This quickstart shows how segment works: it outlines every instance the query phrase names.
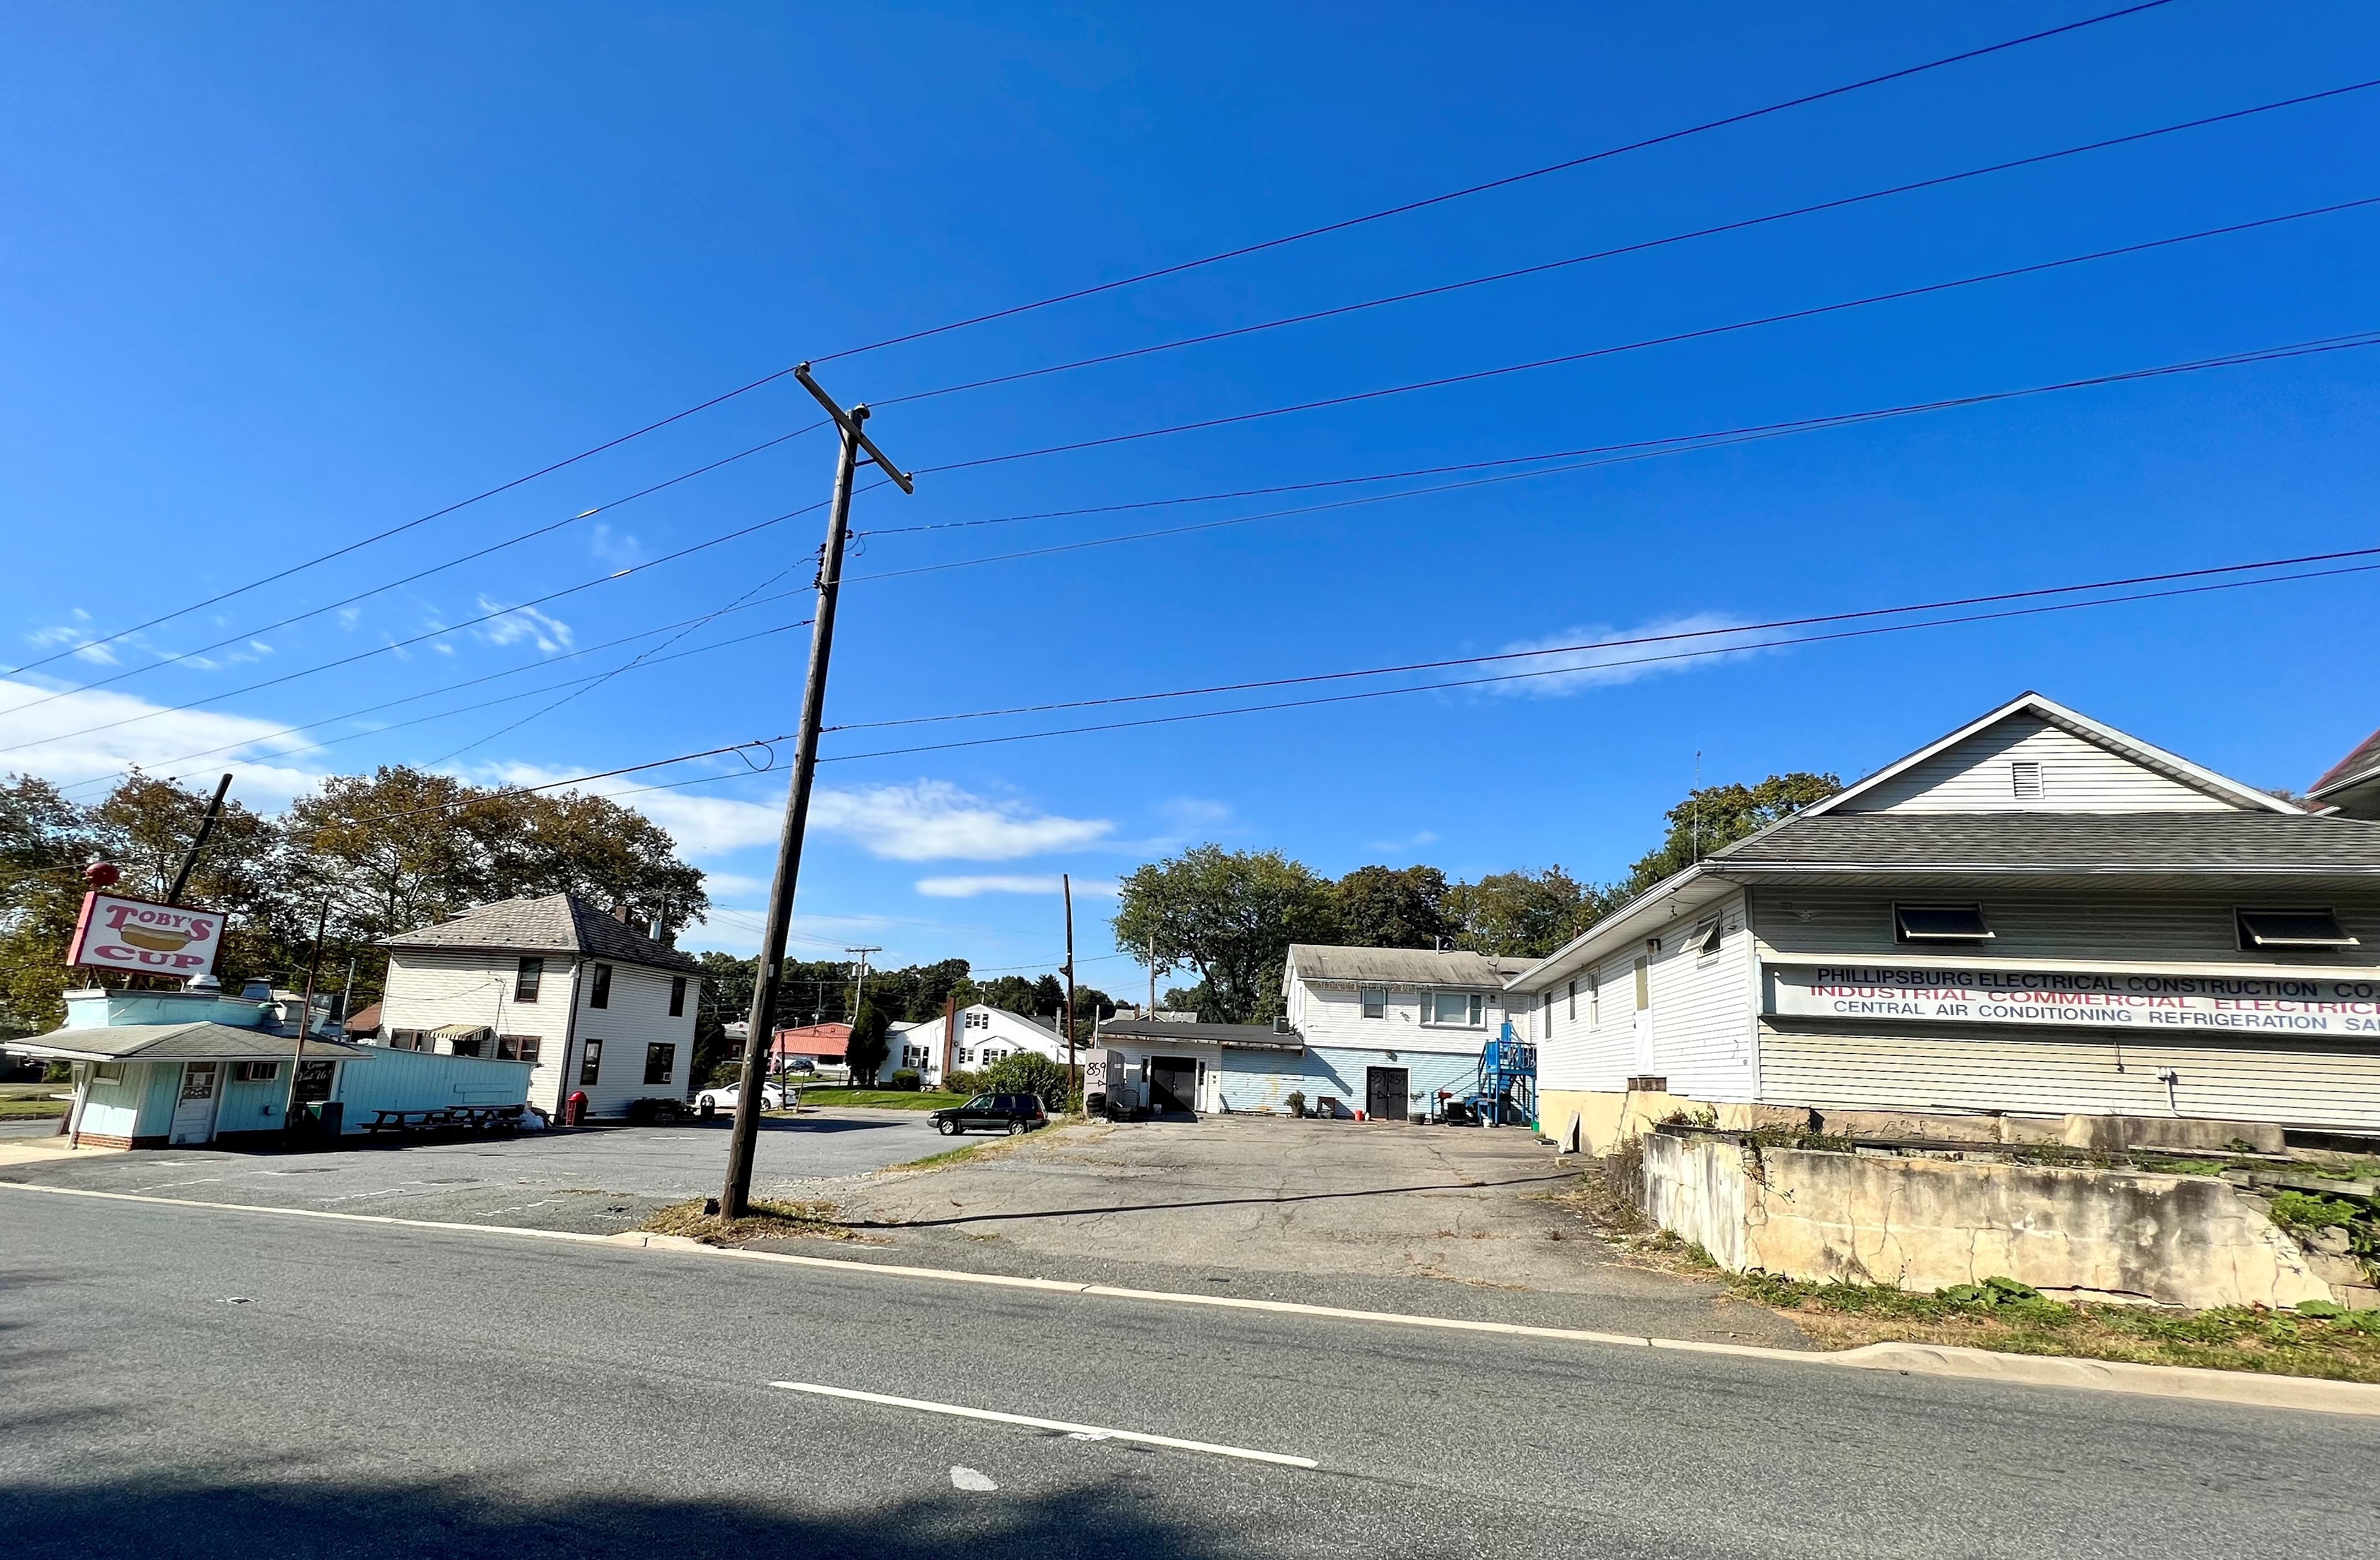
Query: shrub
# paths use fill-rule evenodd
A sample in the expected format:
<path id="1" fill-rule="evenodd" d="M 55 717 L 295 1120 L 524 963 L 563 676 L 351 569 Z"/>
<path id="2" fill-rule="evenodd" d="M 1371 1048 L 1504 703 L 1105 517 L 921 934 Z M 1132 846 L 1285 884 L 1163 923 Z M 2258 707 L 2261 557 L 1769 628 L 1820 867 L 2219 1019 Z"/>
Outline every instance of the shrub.
<path id="1" fill-rule="evenodd" d="M 1305 1111 L 1306 1098 L 1303 1092 L 1292 1092 L 1286 1097 L 1284 1103 L 1290 1114 L 1295 1117 L 1303 1117 Z"/>
<path id="2" fill-rule="evenodd" d="M 918 1070 L 905 1068 L 894 1070 L 888 1086 L 894 1091 L 917 1092 L 921 1087 L 921 1076 Z"/>
<path id="3" fill-rule="evenodd" d="M 986 1092 L 983 1074 L 975 1070 L 954 1070 L 945 1075 L 942 1085 L 944 1092 L 970 1096 Z"/>
<path id="4" fill-rule="evenodd" d="M 2270 1216 L 2275 1223 L 2286 1227 L 2311 1228 L 2349 1225 L 2362 1210 L 2350 1203 L 2297 1191 L 2282 1191 L 2272 1199 Z"/>
<path id="5" fill-rule="evenodd" d="M 1033 1094 L 1040 1098 L 1046 1109 L 1058 1112 L 1068 1107 L 1073 1082 L 1066 1066 L 1038 1053 L 1022 1050 L 1004 1058 L 980 1073 L 979 1085 L 984 1092 Z"/>

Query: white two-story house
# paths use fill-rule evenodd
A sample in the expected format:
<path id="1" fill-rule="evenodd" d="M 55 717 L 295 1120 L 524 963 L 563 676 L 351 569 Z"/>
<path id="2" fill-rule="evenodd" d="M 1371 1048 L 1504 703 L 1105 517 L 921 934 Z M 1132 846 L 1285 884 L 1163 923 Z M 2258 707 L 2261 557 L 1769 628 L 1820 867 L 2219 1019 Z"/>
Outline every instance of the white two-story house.
<path id="1" fill-rule="evenodd" d="M 621 1117 L 637 1099 L 687 1097 L 701 969 L 692 957 L 653 940 L 572 895 L 488 903 L 447 921 L 384 939 L 390 959 L 376 1043 L 394 1048 L 530 1062 L 529 1104 L 556 1116 L 579 1094 L 589 1118 Z"/>
<path id="2" fill-rule="evenodd" d="M 892 1024 L 887 1034 L 887 1055 L 879 1077 L 889 1080 L 897 1070 L 917 1070 L 922 1087 L 938 1088 L 950 1071 L 978 1072 L 1019 1052 L 1030 1051 L 1063 1063 L 1068 1059 L 1064 1040 L 1055 1030 L 1030 1017 L 983 1004 L 974 1004 L 937 1018 Z"/>

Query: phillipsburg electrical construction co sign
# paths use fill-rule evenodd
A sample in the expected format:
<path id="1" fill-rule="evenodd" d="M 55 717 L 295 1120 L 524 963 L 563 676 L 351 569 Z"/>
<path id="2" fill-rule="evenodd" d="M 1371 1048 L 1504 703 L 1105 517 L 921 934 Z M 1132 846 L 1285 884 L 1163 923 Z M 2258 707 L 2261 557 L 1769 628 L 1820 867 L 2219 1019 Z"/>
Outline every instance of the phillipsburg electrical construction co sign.
<path id="1" fill-rule="evenodd" d="M 1772 967 L 1769 1010 L 1776 1016 L 2153 1029 L 2215 1030 L 2380 1036 L 2380 971 L 2370 978 L 2240 976 L 1871 966 Z"/>
<path id="2" fill-rule="evenodd" d="M 225 917 L 212 912 L 176 907 L 95 891 L 87 893 L 67 960 L 68 965 L 109 967 L 192 979 L 212 973 L 219 949 Z"/>

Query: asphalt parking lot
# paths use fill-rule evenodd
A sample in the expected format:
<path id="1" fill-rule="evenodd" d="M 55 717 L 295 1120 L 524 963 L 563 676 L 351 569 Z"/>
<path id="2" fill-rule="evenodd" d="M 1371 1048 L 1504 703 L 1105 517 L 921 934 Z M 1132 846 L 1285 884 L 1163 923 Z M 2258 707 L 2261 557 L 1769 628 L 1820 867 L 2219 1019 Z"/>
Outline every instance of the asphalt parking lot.
<path id="1" fill-rule="evenodd" d="M 1558 1198 L 1576 1184 L 1579 1162 L 1558 1157 L 1525 1131 L 1214 1116 L 1196 1120 L 1075 1124 L 1010 1140 L 941 1168 L 852 1181 L 832 1196 L 862 1239 L 838 1247 L 837 1255 L 1084 1282 L 1785 1347 L 1807 1347 L 1803 1335 L 1774 1312 L 1727 1299 L 1719 1286 L 1629 1265 Z"/>
<path id="2" fill-rule="evenodd" d="M 601 1233 L 634 1227 L 661 1206 L 718 1193 L 723 1178 L 729 1123 L 721 1119 L 678 1126 L 606 1127 L 516 1136 L 378 1143 L 330 1151 L 294 1153 L 183 1148 L 37 1157 L 0 1166 L 0 1179 L 156 1196 Z M 754 1192 L 764 1198 L 839 1199 L 854 1178 L 934 1152 L 942 1144 L 919 1111 L 806 1109 L 798 1117 L 764 1119 L 755 1170 Z"/>

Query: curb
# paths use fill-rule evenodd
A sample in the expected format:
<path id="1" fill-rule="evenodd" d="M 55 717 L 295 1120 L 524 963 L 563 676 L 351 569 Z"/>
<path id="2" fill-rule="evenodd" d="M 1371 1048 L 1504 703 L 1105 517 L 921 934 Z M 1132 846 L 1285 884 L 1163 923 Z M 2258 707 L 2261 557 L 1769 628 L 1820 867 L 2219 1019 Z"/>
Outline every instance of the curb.
<path id="1" fill-rule="evenodd" d="M 1751 1359 L 1787 1364 L 1957 1377 L 2022 1385 L 2114 1392 L 2268 1409 L 2380 1417 L 2380 1384 L 2050 1356 L 2011 1354 L 1950 1346 L 1887 1341 L 1840 1352 L 1823 1352 L 1306 1304 L 1300 1302 L 1164 1291 L 710 1245 L 687 1237 L 629 1230 L 610 1235 L 180 1199 L 0 1180 L 0 1190 L 152 1205 L 540 1240 L 624 1251 L 638 1251 L 1094 1298 L 1268 1312 L 1331 1320 Z"/>

